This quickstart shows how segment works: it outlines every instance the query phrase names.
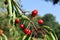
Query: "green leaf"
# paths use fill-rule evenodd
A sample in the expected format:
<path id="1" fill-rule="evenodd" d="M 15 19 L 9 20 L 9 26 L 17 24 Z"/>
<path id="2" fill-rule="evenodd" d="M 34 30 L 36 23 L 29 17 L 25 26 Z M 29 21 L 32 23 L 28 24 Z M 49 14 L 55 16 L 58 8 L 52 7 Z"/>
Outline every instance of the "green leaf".
<path id="1" fill-rule="evenodd" d="M 53 39 L 54 40 L 55 40 L 55 38 L 53 34 L 53 33 L 50 32 L 51 36 Z"/>
<path id="2" fill-rule="evenodd" d="M 42 27 L 48 30 L 48 31 L 52 31 L 53 33 L 53 30 L 48 26 L 44 26 Z"/>
<path id="3" fill-rule="evenodd" d="M 49 26 L 43 26 L 44 28 L 48 30 L 48 34 L 50 34 L 54 40 L 58 40 L 58 39 L 54 31 Z M 49 33 L 50 32 L 50 33 Z"/>
<path id="4" fill-rule="evenodd" d="M 31 35 L 28 39 L 28 40 L 32 40 L 32 39 Z"/>
<path id="5" fill-rule="evenodd" d="M 2 40 L 2 37 L 0 35 L 0 40 Z"/>
<path id="6" fill-rule="evenodd" d="M 47 34 L 46 35 L 46 39 L 49 40 L 53 40 L 51 36 Z"/>
<path id="7" fill-rule="evenodd" d="M 7 36 L 4 34 L 1 35 L 6 39 L 4 40 L 8 40 Z"/>
<path id="8" fill-rule="evenodd" d="M 26 40 L 25 39 L 27 36 L 28 35 L 24 35 L 22 39 L 22 40 Z"/>

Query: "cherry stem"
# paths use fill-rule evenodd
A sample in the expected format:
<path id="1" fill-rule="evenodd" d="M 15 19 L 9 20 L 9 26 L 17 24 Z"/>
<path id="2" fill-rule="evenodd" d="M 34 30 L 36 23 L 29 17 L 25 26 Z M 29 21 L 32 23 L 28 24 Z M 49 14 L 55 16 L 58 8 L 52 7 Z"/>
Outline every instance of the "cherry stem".
<path id="1" fill-rule="evenodd" d="M 27 28 L 29 28 L 30 22 L 29 22 L 27 26 Z"/>
<path id="2" fill-rule="evenodd" d="M 23 23 L 24 25 L 25 23 L 25 19 Z"/>
<path id="3" fill-rule="evenodd" d="M 36 31 L 37 31 L 36 27 L 33 22 L 29 19 L 30 22 L 33 26 Z"/>
<path id="4" fill-rule="evenodd" d="M 13 3 L 19 8 L 21 12 L 25 15 L 25 13 L 16 2 L 16 1 L 13 0 Z"/>
<path id="5" fill-rule="evenodd" d="M 29 27 L 30 23 L 30 21 L 27 26 L 27 29 Z M 33 20 L 33 19 L 34 18 L 30 19 Z"/>

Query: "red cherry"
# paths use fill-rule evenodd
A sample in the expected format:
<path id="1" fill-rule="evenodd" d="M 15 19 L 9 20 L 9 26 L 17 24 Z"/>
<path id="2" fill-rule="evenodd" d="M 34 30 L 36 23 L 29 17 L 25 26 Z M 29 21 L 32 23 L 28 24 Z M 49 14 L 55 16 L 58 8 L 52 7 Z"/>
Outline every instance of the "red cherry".
<path id="1" fill-rule="evenodd" d="M 27 27 L 25 30 L 24 28 L 24 33 L 26 33 L 26 35 L 29 31 L 29 29 Z"/>
<path id="2" fill-rule="evenodd" d="M 20 28 L 23 29 L 24 28 L 24 24 L 20 24 Z"/>
<path id="3" fill-rule="evenodd" d="M 24 28 L 24 33 L 28 35 L 32 34 L 31 33 L 31 29 L 30 31 L 27 27 L 25 30 Z"/>
<path id="4" fill-rule="evenodd" d="M 20 23 L 20 21 L 17 17 L 15 20 L 15 23 Z"/>
<path id="5" fill-rule="evenodd" d="M 41 18 L 39 21 L 38 19 L 38 24 L 43 24 L 44 22 Z"/>
<path id="6" fill-rule="evenodd" d="M 35 17 L 38 13 L 38 10 L 33 10 L 31 16 Z"/>
<path id="7" fill-rule="evenodd" d="M 3 30 L 0 30 L 0 35 L 4 34 L 3 33 Z"/>
<path id="8" fill-rule="evenodd" d="M 29 30 L 27 34 L 30 35 L 31 34 L 31 30 Z"/>

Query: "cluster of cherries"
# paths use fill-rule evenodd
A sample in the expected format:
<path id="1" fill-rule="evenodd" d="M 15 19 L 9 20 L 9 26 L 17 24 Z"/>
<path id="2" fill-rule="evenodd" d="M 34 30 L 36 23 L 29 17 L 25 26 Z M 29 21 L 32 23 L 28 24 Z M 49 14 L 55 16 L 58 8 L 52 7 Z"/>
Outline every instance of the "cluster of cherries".
<path id="1" fill-rule="evenodd" d="M 24 24 L 21 24 L 19 25 L 21 29 L 24 29 L 24 33 L 28 35 L 32 34 L 31 33 L 31 30 L 27 28 L 25 28 Z M 15 23 L 20 23 L 20 21 L 17 17 L 17 19 L 15 19 Z"/>
<path id="2" fill-rule="evenodd" d="M 23 29 L 24 29 L 24 33 L 28 35 L 29 35 L 33 32 L 29 29 L 24 27 L 24 24 L 20 24 L 20 28 Z M 38 11 L 37 10 L 33 10 L 31 16 L 34 17 L 38 14 Z M 43 24 L 44 21 L 41 19 L 39 19 L 38 22 L 38 24 Z M 20 23 L 20 22 L 19 18 L 16 18 L 15 21 L 15 23 Z"/>
<path id="3" fill-rule="evenodd" d="M 29 35 L 33 32 L 29 29 L 24 27 L 24 24 L 20 24 L 20 28 L 23 29 L 24 29 L 24 33 L 28 35 Z M 33 10 L 31 13 L 31 16 L 34 17 L 38 14 L 38 11 L 37 10 Z M 38 22 L 38 24 L 43 24 L 45 22 L 41 19 L 39 19 Z M 15 23 L 20 23 L 20 19 L 18 18 L 16 18 L 15 21 Z M 0 36 L 3 32 L 2 29 L 1 31 L 0 29 Z M 7 2 L 5 0 L 4 4 L 7 5 Z"/>
<path id="4" fill-rule="evenodd" d="M 24 27 L 24 24 L 20 24 L 20 28 L 23 29 L 24 29 L 24 33 L 28 35 L 29 35 L 33 32 L 29 29 Z M 37 10 L 33 10 L 31 16 L 34 17 L 38 14 L 38 11 Z M 41 19 L 39 19 L 38 22 L 38 24 L 43 24 L 45 22 Z M 20 19 L 18 18 L 16 18 L 15 21 L 15 23 L 20 23 Z M 2 35 L 3 31 L 4 30 L 0 30 L 0 35 Z"/>
<path id="5" fill-rule="evenodd" d="M 38 11 L 37 10 L 33 10 L 31 16 L 34 17 L 38 14 Z M 38 22 L 38 24 L 43 24 L 45 22 L 41 19 L 39 19 Z"/>

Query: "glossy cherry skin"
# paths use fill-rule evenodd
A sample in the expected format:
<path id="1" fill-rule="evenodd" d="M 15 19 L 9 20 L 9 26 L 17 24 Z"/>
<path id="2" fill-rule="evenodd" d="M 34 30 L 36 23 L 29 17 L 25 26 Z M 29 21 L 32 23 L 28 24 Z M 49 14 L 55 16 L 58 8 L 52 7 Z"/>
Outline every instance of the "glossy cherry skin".
<path id="1" fill-rule="evenodd" d="M 24 31 L 25 34 L 30 35 L 31 34 L 31 30 L 30 30 L 27 28 L 25 28 Z"/>
<path id="2" fill-rule="evenodd" d="M 15 20 L 15 23 L 20 23 L 20 21 L 17 17 Z"/>
<path id="3" fill-rule="evenodd" d="M 39 19 L 38 22 L 38 24 L 43 24 L 45 22 L 41 19 Z"/>
<path id="4" fill-rule="evenodd" d="M 23 29 L 24 29 L 24 24 L 20 24 L 20 28 Z"/>
<path id="5" fill-rule="evenodd" d="M 33 10 L 31 16 L 34 17 L 38 14 L 38 10 Z"/>

